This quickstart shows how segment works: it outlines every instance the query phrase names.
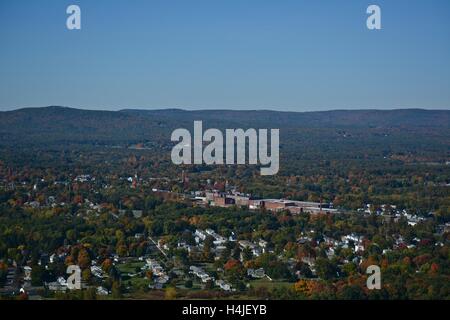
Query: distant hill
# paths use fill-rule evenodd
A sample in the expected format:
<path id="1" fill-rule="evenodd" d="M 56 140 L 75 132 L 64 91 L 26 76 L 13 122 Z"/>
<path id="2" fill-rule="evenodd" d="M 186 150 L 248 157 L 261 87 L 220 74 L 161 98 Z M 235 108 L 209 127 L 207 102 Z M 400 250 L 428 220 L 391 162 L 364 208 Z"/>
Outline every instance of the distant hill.
<path id="1" fill-rule="evenodd" d="M 338 127 L 400 127 L 405 126 L 416 127 L 420 126 L 425 127 L 431 126 L 446 127 L 450 127 L 450 110 L 434 110 L 412 109 L 386 110 L 341 110 L 310 112 L 286 112 L 263 110 L 246 111 L 226 110 L 212 110 L 190 111 L 178 109 L 168 109 L 166 110 L 123 110 L 119 112 L 135 115 L 176 120 L 193 120 L 197 119 L 209 121 L 226 121 L 232 123 L 248 123 L 255 126 L 262 125 L 266 127 L 281 127 L 285 126 L 294 127 L 298 126 L 311 127 L 321 127 L 325 126 Z"/>
<path id="2" fill-rule="evenodd" d="M 62 107 L 45 107 L 41 108 L 30 108 L 4 112 L 0 112 L 0 144 L 13 144 L 93 143 L 105 144 L 124 143 L 136 141 L 169 141 L 171 130 L 181 127 L 191 129 L 195 120 L 203 120 L 205 127 L 230 128 L 280 128 L 283 135 L 289 134 L 289 140 L 296 140 L 306 133 L 310 133 L 319 137 L 318 140 L 326 140 L 329 132 L 330 137 L 349 131 L 359 135 L 365 132 L 381 134 L 387 130 L 391 132 L 402 132 L 414 135 L 429 135 L 449 138 L 450 124 L 450 110 L 428 110 L 414 109 L 392 110 L 341 110 L 317 112 L 283 112 L 263 110 L 248 111 L 216 110 L 189 111 L 178 109 L 150 110 L 94 111 Z"/>

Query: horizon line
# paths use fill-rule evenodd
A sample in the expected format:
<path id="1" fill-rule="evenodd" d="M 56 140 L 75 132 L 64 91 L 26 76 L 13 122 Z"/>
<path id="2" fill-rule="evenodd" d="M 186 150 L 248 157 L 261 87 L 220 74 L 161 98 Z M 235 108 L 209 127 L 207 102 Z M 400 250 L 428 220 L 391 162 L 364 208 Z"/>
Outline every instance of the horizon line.
<path id="1" fill-rule="evenodd" d="M 407 110 L 426 111 L 450 111 L 450 107 L 435 108 L 419 107 L 390 107 L 382 108 L 384 107 L 358 108 L 335 108 L 316 110 L 304 110 L 300 111 L 288 110 L 285 109 L 279 110 L 268 108 L 237 108 L 233 107 L 227 108 L 219 107 L 221 108 L 200 108 L 180 107 L 140 107 L 120 108 L 114 109 L 85 107 L 75 107 L 59 105 L 50 105 L 46 106 L 40 106 L 8 108 L 4 110 L 0 110 L 0 113 L 36 109 L 41 109 L 56 108 L 89 111 L 121 112 L 130 111 L 180 111 L 187 112 L 210 111 L 226 111 L 247 112 L 245 111 L 262 112 L 299 113 L 326 112 L 339 111 L 403 111 Z"/>

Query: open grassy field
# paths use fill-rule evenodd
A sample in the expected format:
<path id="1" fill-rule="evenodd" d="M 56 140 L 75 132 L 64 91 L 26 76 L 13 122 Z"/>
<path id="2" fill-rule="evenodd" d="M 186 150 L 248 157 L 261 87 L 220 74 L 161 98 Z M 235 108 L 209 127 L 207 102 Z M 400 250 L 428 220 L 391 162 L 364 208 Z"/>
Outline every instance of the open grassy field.
<path id="1" fill-rule="evenodd" d="M 285 281 L 271 281 L 267 278 L 261 278 L 263 279 L 259 279 L 251 281 L 250 284 L 253 288 L 265 287 L 271 290 L 272 289 L 279 288 L 288 289 L 292 287 L 294 283 L 290 283 Z"/>
<path id="2" fill-rule="evenodd" d="M 135 274 L 138 267 L 140 271 L 140 269 L 145 265 L 145 263 L 141 261 L 134 261 L 132 262 L 128 262 L 121 264 L 117 265 L 118 270 L 123 274 L 129 274 L 127 273 L 134 274 Z"/>

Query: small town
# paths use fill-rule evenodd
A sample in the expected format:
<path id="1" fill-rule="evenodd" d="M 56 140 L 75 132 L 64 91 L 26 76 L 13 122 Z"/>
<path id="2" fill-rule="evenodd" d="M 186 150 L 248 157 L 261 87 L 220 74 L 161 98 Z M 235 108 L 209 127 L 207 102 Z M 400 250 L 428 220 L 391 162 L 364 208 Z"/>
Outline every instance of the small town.
<path id="1" fill-rule="evenodd" d="M 27 248 L 8 250 L 7 259 L 0 259 L 4 280 L 0 293 L 3 297 L 24 296 L 31 300 L 74 295 L 69 288 L 66 268 L 71 265 L 78 265 L 82 271 L 82 292 L 92 298 L 144 297 L 171 298 L 181 295 L 187 297 L 220 297 L 280 294 L 291 291 L 310 292 L 310 288 L 324 280 L 337 279 L 364 271 L 375 253 L 384 261 L 390 256 L 431 246 L 437 249 L 449 245 L 445 237 L 450 230 L 450 223 L 436 225 L 435 240 L 420 237 L 413 229 L 432 223 L 433 215 L 427 217 L 416 215 L 387 204 L 376 206 L 369 204 L 354 211 L 334 207 L 332 203 L 275 199 L 255 199 L 252 195 L 239 192 L 234 185 L 203 181 L 209 188 L 185 193 L 160 189 L 153 186 L 169 179 L 120 177 L 115 181 L 101 182 L 101 189 L 108 191 L 116 183 L 135 193 L 142 188 L 148 191 L 147 200 L 152 211 L 170 204 L 172 210 L 205 210 L 217 218 L 235 212 L 256 217 L 264 216 L 281 226 L 293 224 L 298 219 L 305 226 L 280 239 L 275 227 L 266 226 L 274 230 L 270 236 L 256 223 L 249 222 L 245 228 L 233 227 L 232 221 L 223 233 L 223 228 L 201 227 L 210 225 L 198 221 L 202 216 L 186 214 L 176 217 L 155 215 L 156 220 L 151 222 L 148 209 L 119 201 L 119 208 L 112 204 L 95 202 L 86 197 L 76 197 L 69 203 L 61 200 L 64 192 L 72 187 L 86 189 L 93 193 L 103 192 L 95 189 L 99 179 L 93 175 L 84 173 L 73 177 L 73 181 L 52 181 L 42 177 L 35 183 L 10 177 L 2 180 L 1 190 L 28 190 L 28 201 L 13 204 L 30 213 L 65 212 L 70 208 L 72 215 L 88 224 L 103 221 L 121 225 L 125 221 L 135 227 L 120 227 L 111 233 L 115 246 L 108 245 L 95 249 L 89 237 L 80 242 L 75 230 L 67 230 L 63 245 L 52 251 L 27 252 Z M 319 222 L 337 218 L 343 222 L 347 219 L 376 220 L 383 225 L 401 225 L 409 231 L 392 233 L 390 241 L 377 239 L 353 227 L 351 233 L 325 228 Z M 427 272 L 428 264 L 421 263 L 414 272 Z M 183 170 L 181 181 L 185 185 L 189 180 Z M 433 263 L 430 268 L 438 268 Z M 422 259 L 429 260 L 425 254 Z"/>

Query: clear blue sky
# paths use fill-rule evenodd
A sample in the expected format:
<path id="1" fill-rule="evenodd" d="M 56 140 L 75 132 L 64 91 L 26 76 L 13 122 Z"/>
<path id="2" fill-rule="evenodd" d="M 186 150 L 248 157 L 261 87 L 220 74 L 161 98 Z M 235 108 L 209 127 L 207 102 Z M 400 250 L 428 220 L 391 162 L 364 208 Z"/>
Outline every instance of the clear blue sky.
<path id="1" fill-rule="evenodd" d="M 378 108 L 415 108 L 450 109 L 450 1 L 446 0 L 234 0 L 86 0 L 82 1 L 50 0 L 0 0 L 0 110 L 55 105 L 95 109 L 148 108 L 179 107 L 189 109 L 227 108 L 240 109 L 267 109 L 301 111 L 310 110 Z M 366 8 L 371 4 L 378 4 L 382 10 L 382 31 L 369 31 L 366 27 Z M 66 30 L 66 7 L 77 3 L 82 9 L 82 31 Z"/>

